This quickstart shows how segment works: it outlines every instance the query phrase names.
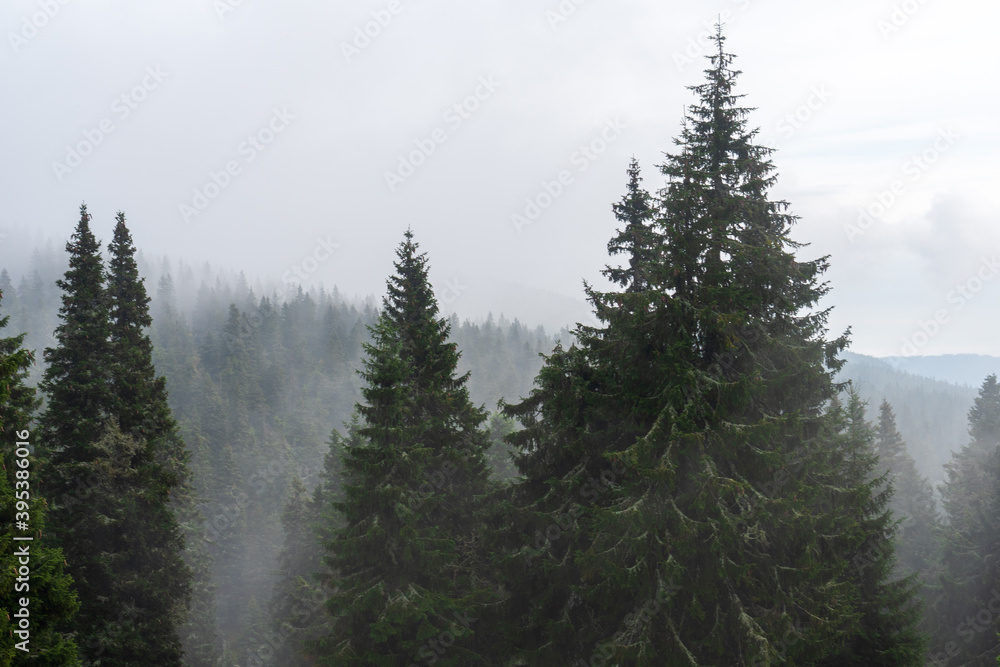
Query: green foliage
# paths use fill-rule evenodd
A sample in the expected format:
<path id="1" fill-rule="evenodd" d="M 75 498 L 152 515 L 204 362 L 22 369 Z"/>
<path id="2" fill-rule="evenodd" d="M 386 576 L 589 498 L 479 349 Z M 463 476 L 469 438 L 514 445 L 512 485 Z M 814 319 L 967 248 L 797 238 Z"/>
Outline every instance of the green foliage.
<path id="1" fill-rule="evenodd" d="M 478 627 L 473 627 L 481 608 L 492 600 L 491 590 L 478 580 L 476 539 L 479 504 L 486 491 L 486 438 L 480 427 L 487 415 L 472 405 L 465 385 L 468 375 L 456 375 L 459 353 L 449 340 L 450 324 L 437 316 L 437 303 L 427 279 L 427 262 L 408 230 L 397 252 L 396 272 L 390 279 L 380 318 L 370 329 L 373 342 L 365 345 L 363 403 L 356 406 L 361 420 L 342 449 L 344 471 L 343 496 L 334 506 L 342 514 L 343 527 L 336 530 L 327 561 L 338 587 L 327 605 L 333 618 L 332 633 L 315 645 L 324 665 L 406 665 L 432 657 L 441 665 L 488 664 L 476 645 Z"/>
<path id="2" fill-rule="evenodd" d="M 83 605 L 72 626 L 87 641 L 79 647 L 84 658 L 102 665 L 150 664 L 180 665 L 182 652 L 177 630 L 185 618 L 190 591 L 191 570 L 183 560 L 184 540 L 171 499 L 190 520 L 197 514 L 188 488 L 185 450 L 168 406 L 164 379 L 156 377 L 152 364 L 152 345 L 145 331 L 151 323 L 146 295 L 134 258 L 135 248 L 120 212 L 111 251 L 111 271 L 107 279 L 85 207 L 81 207 L 81 220 L 69 245 L 70 268 L 59 285 L 64 291 L 56 348 L 46 349 L 47 367 L 43 384 L 49 400 L 42 422 L 44 439 L 49 458 L 50 497 L 54 500 L 53 520 Z"/>
<path id="3" fill-rule="evenodd" d="M 173 275 L 164 261 L 152 314 L 124 214 L 119 214 L 106 275 L 85 207 L 70 245 L 59 320 L 52 320 L 51 260 L 15 286 L 4 271 L 0 283 L 20 326 L 46 345 L 43 480 L 55 503 L 51 521 L 83 597 L 81 615 L 59 550 L 38 541 L 38 664 L 76 664 L 73 628 L 83 656 L 104 665 L 153 664 L 189 665 L 554 665 L 915 665 L 922 662 L 915 591 L 923 584 L 936 634 L 929 651 L 934 664 L 990 665 L 998 649 L 993 609 L 1000 558 L 1000 389 L 988 378 L 970 415 L 972 442 L 954 457 L 943 493 L 946 525 L 939 525 L 931 485 L 918 474 L 886 402 L 873 430 L 857 393 L 838 402 L 846 336 L 827 339 L 825 258 L 800 262 L 787 203 L 769 198 L 775 179 L 769 149 L 756 145 L 720 29 L 711 63 L 672 152 L 660 167 L 667 184 L 653 196 L 644 189 L 638 161 L 630 160 L 624 197 L 611 208 L 620 226 L 607 245 L 622 265 L 604 267 L 615 292 L 585 287 L 598 321 L 562 344 L 503 317 L 476 324 L 440 318 L 425 258 L 407 231 L 380 311 L 322 291 L 257 296 L 243 275 L 232 281 L 184 265 Z M 20 338 L 0 339 L 0 433 L 28 421 L 36 400 L 25 385 L 30 360 Z M 919 426 L 922 410 L 936 395 L 899 405 L 902 423 Z M 0 486 L 5 525 L 14 500 L 10 458 Z M 946 426 L 930 424 L 918 450 L 940 449 Z M 45 503 L 35 499 L 31 515 L 44 527 Z M 475 406 L 506 397 L 499 415 Z M 0 665 L 11 663 L 11 647 L 0 643 Z"/>
<path id="4" fill-rule="evenodd" d="M 884 423 L 877 432 L 866 422 L 865 407 L 854 387 L 849 390 L 847 407 L 836 406 L 830 417 L 839 436 L 833 455 L 843 481 L 830 487 L 839 490 L 838 496 L 831 497 L 826 512 L 847 514 L 848 524 L 859 535 L 847 555 L 844 579 L 852 585 L 853 606 L 858 616 L 858 626 L 838 652 L 819 663 L 825 665 L 889 666 L 922 664 L 925 642 L 915 629 L 921 617 L 921 607 L 916 598 L 920 583 L 916 574 L 906 571 L 906 577 L 893 576 L 897 568 L 895 553 L 897 522 L 890 507 L 895 498 L 891 473 L 880 458 L 880 451 L 892 452 L 897 458 L 906 454 L 902 442 L 888 441 L 883 437 L 889 434 Z"/>
<path id="5" fill-rule="evenodd" d="M 49 448 L 53 481 L 50 496 L 60 497 L 69 493 L 77 481 L 65 476 L 63 463 L 78 460 L 88 460 L 94 454 L 87 449 L 103 432 L 114 401 L 110 388 L 113 359 L 110 340 L 110 301 L 105 286 L 105 270 L 100 254 L 100 245 L 89 228 L 90 217 L 85 205 L 81 205 L 79 223 L 66 249 L 70 256 L 69 267 L 64 277 L 56 283 L 63 291 L 62 306 L 59 312 L 60 323 L 55 332 L 58 346 L 46 349 L 44 355 L 47 366 L 41 387 L 49 399 L 41 422 Z M 61 526 L 73 522 L 56 507 L 53 516 Z"/>
<path id="6" fill-rule="evenodd" d="M 651 277 L 645 274 L 656 263 L 659 244 L 659 240 L 651 225 L 656 213 L 653 198 L 642 188 L 639 162 L 633 157 L 629 165 L 627 191 L 621 202 L 613 206 L 615 216 L 624 226 L 608 244 L 608 255 L 626 254 L 628 258 L 628 266 L 624 268 L 607 266 L 605 275 L 612 281 L 625 288 L 627 292 L 641 292 L 649 286 Z"/>
<path id="7" fill-rule="evenodd" d="M 312 499 L 298 478 L 292 481 L 291 494 L 282 516 L 282 525 L 285 535 L 284 545 L 278 557 L 278 579 L 275 583 L 268 612 L 270 633 L 266 635 L 267 642 L 253 648 L 247 665 L 256 660 L 263 665 L 269 660 L 283 667 L 306 667 L 311 664 L 305 656 L 306 644 L 322 637 L 327 632 L 324 605 L 329 596 L 325 583 L 318 580 L 322 567 L 322 550 L 316 534 L 326 492 L 333 490 L 321 483 Z"/>
<path id="8" fill-rule="evenodd" d="M 24 334 L 0 338 L 0 445 L 2 452 L 3 471 L 0 475 L 0 607 L 5 611 L 0 616 L 0 666 L 25 663 L 49 667 L 78 666 L 76 643 L 69 632 L 69 623 L 80 606 L 70 576 L 65 573 L 62 551 L 50 545 L 46 531 L 46 504 L 39 494 L 39 460 L 28 456 L 29 466 L 26 470 L 16 464 L 15 455 L 19 440 L 37 444 L 37 439 L 30 429 L 30 419 L 38 404 L 34 389 L 25 385 L 28 368 L 33 364 L 33 354 L 22 347 Z M 14 635 L 20 620 L 11 616 L 22 608 L 21 599 L 28 599 L 29 640 L 23 647 L 29 650 L 27 654 L 15 647 L 25 639 Z M 16 500 L 27 498 L 28 531 L 16 530 Z M 19 577 L 18 568 L 25 564 L 15 552 L 27 546 L 29 578 Z M 0 311 L 0 332 L 8 325 L 9 317 Z M 32 537 L 32 541 L 14 541 L 15 537 Z M 5 295 L 0 289 L 0 304 Z"/>
<path id="9" fill-rule="evenodd" d="M 827 259 L 802 262 L 795 258 L 786 203 L 766 197 L 774 179 L 766 148 L 756 146 L 733 88 L 736 76 L 719 32 L 706 83 L 693 88 L 698 98 L 662 171 L 669 178 L 654 216 L 648 216 L 636 166 L 630 165 L 626 198 L 614 211 L 626 225 L 608 248 L 629 255 L 629 268 L 605 270 L 625 292 L 586 291 L 602 327 L 578 327 L 579 345 L 552 352 L 529 399 L 504 411 L 525 427 L 509 439 L 521 450 L 516 463 L 524 479 L 501 510 L 506 525 L 499 533 L 504 553 L 497 565 L 515 588 L 509 609 L 515 652 L 529 664 L 598 660 L 622 664 L 696 665 L 825 664 L 852 646 L 885 664 L 918 664 L 909 583 L 890 586 L 892 539 L 886 540 L 888 493 L 866 477 L 874 461 L 867 438 L 856 434 L 847 453 L 835 418 L 822 410 L 837 392 L 832 379 L 847 337 L 824 340 L 827 312 L 814 307 L 828 289 L 820 281 Z M 867 545 L 884 546 L 888 553 L 862 575 L 849 569 L 850 558 Z"/>
<path id="10" fill-rule="evenodd" d="M 1000 607 L 1000 387 L 994 374 L 985 379 L 969 415 L 970 442 L 953 455 L 952 461 L 946 467 L 946 483 L 940 488 L 947 522 L 944 530 L 938 587 L 934 594 L 932 621 L 937 629 L 932 640 L 931 658 L 953 664 L 976 666 L 990 664 L 1000 652 L 1000 643 L 994 635 Z"/>
<path id="11" fill-rule="evenodd" d="M 517 430 L 516 421 L 496 412 L 490 416 L 487 427 L 488 428 L 489 448 L 486 454 L 493 479 L 499 482 L 512 482 L 517 475 L 517 471 L 513 459 L 514 451 L 506 439 Z"/>
<path id="12" fill-rule="evenodd" d="M 897 429 L 894 411 L 888 401 L 882 400 L 879 417 L 875 430 L 875 440 L 879 457 L 879 473 L 887 476 L 893 490 L 893 495 L 889 506 L 896 522 L 896 551 L 897 561 L 896 574 L 901 577 L 916 574 L 919 581 L 921 596 L 924 603 L 929 603 L 928 583 L 932 584 L 941 529 L 934 493 L 930 483 L 918 473 L 915 463 Z"/>

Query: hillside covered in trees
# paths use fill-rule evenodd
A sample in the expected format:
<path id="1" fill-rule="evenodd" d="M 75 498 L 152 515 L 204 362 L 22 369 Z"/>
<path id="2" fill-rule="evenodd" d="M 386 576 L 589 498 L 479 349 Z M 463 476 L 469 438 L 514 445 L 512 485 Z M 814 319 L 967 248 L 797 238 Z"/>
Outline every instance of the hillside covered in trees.
<path id="1" fill-rule="evenodd" d="M 584 286 L 596 320 L 553 335 L 505 317 L 473 323 L 443 312 L 415 229 L 402 236 L 382 301 L 345 299 L 338 291 L 282 291 L 166 258 L 144 261 L 122 212 L 107 245 L 95 236 L 84 204 L 63 257 L 41 249 L 24 275 L 0 274 L 0 417 L 5 473 L 1 476 L 4 609 L 29 608 L 31 616 L 0 618 L 0 665 L 304 666 L 309 665 L 739 665 L 926 665 L 979 667 L 1000 665 L 1000 384 L 989 374 L 976 390 L 925 380 L 847 352 L 849 333 L 827 331 L 828 257 L 811 258 L 794 239 L 795 215 L 768 194 L 776 179 L 769 148 L 756 144 L 720 28 L 703 85 L 695 86 L 682 131 L 658 168 L 663 182 L 650 192 L 637 159 L 623 166 L 624 195 L 610 207 L 608 289 Z M 31 538 L 31 603 L 22 602 L 16 550 Z"/>

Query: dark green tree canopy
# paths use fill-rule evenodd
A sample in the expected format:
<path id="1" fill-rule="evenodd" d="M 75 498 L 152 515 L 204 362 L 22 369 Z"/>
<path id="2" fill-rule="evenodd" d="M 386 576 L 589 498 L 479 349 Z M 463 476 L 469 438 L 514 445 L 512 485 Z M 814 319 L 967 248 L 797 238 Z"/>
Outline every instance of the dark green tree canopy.
<path id="1" fill-rule="evenodd" d="M 113 365 L 110 338 L 110 302 L 106 288 L 106 276 L 99 245 L 90 228 L 90 216 L 85 205 L 81 205 L 78 225 L 66 249 L 69 254 L 69 269 L 57 285 L 63 292 L 60 322 L 55 333 L 58 346 L 44 350 L 47 366 L 41 387 L 49 399 L 41 424 L 52 452 L 52 461 L 56 466 L 66 456 L 86 459 L 88 443 L 95 441 L 102 432 L 114 402 L 111 390 L 110 373 Z M 57 487 L 52 489 L 56 498 L 68 490 Z"/>
<path id="2" fill-rule="evenodd" d="M 650 217 L 633 163 L 624 201 L 614 210 L 643 240 L 633 245 L 621 230 L 608 249 L 629 253 L 629 268 L 605 271 L 625 292 L 586 291 L 602 326 L 576 328 L 578 344 L 552 352 L 529 399 L 504 409 L 525 427 L 510 437 L 524 481 L 512 491 L 501 567 L 507 580 L 516 582 L 509 611 L 520 656 L 532 664 L 599 659 L 625 664 L 818 664 L 844 655 L 844 645 L 865 645 L 865 655 L 892 651 L 902 664 L 915 664 L 920 650 L 908 608 L 913 586 L 886 587 L 892 561 L 886 493 L 869 478 L 874 453 L 846 455 L 836 412 L 826 410 L 840 387 L 832 380 L 848 338 L 825 339 L 828 311 L 814 307 L 828 289 L 820 280 L 827 258 L 799 261 L 789 233 L 795 221 L 784 202 L 767 197 L 775 178 L 768 148 L 757 146 L 735 87 L 737 76 L 719 28 L 705 83 L 691 88 L 696 95 L 673 154 L 668 154 L 661 169 L 668 180 Z M 889 552 L 863 574 L 845 566 L 867 543 L 886 547 Z M 867 635 L 859 619 L 876 616 L 881 604 L 889 611 L 877 631 Z M 651 621 L 633 614 L 652 598 L 657 612 Z M 871 446 L 870 437 L 860 434 L 854 449 Z"/>
<path id="3" fill-rule="evenodd" d="M 472 623 L 491 594 L 478 582 L 476 531 L 478 508 L 487 490 L 486 433 L 480 429 L 486 417 L 485 411 L 472 405 L 465 386 L 469 374 L 457 375 L 458 351 L 449 340 L 450 324 L 438 315 L 437 303 L 427 277 L 427 262 L 408 229 L 397 251 L 398 258 L 378 322 L 370 328 L 372 342 L 365 345 L 363 402 L 356 407 L 360 420 L 350 427 L 346 440 L 335 433 L 332 448 L 343 456 L 343 497 L 333 505 L 342 517 L 343 527 L 336 530 L 327 561 L 339 589 L 327 606 L 333 616 L 333 634 L 314 644 L 328 665 L 367 664 L 406 665 L 427 657 L 432 641 L 448 632 L 452 644 L 445 654 L 430 653 L 443 665 L 482 664 Z"/>
<path id="4" fill-rule="evenodd" d="M 48 459 L 45 488 L 53 506 L 52 522 L 80 595 L 82 607 L 72 628 L 88 641 L 79 645 L 83 658 L 108 665 L 148 664 L 181 665 L 182 653 L 178 630 L 184 619 L 190 593 L 191 571 L 182 558 L 185 544 L 170 495 L 173 490 L 180 505 L 192 505 L 187 489 L 186 453 L 168 406 L 164 379 L 155 377 L 152 360 L 152 346 L 146 330 L 151 323 L 148 299 L 134 259 L 135 249 L 123 214 L 119 212 L 111 251 L 111 271 L 107 273 L 84 205 L 79 223 L 69 245 L 70 268 L 57 284 L 64 291 L 55 348 L 46 349 L 47 367 L 42 385 L 49 400 L 42 422 L 42 438 Z"/>
<path id="5" fill-rule="evenodd" d="M 0 336 L 0 441 L 3 469 L 0 473 L 0 605 L 6 613 L 0 614 L 0 665 L 22 664 L 29 655 L 33 664 L 46 667 L 79 666 L 76 644 L 71 634 L 71 622 L 80 605 L 70 577 L 65 571 L 62 550 L 52 547 L 46 530 L 47 518 L 46 504 L 41 495 L 39 461 L 33 456 L 28 457 L 28 469 L 16 463 L 17 442 L 25 441 L 32 445 L 39 444 L 38 434 L 33 432 L 31 420 L 39 402 L 34 389 L 26 384 L 27 373 L 34 360 L 33 353 L 23 347 L 24 333 L 9 337 Z M 29 599 L 30 634 L 27 654 L 14 646 L 24 639 L 14 635 L 19 620 L 10 616 L 21 609 L 20 599 Z M 24 565 L 15 551 L 27 544 L 29 550 L 30 577 L 14 584 L 19 567 Z M 17 500 L 27 501 L 28 530 L 17 530 Z M 5 313 L 4 292 L 0 288 L 0 333 L 7 327 L 10 318 Z M 15 537 L 33 537 L 32 542 L 14 541 Z"/>

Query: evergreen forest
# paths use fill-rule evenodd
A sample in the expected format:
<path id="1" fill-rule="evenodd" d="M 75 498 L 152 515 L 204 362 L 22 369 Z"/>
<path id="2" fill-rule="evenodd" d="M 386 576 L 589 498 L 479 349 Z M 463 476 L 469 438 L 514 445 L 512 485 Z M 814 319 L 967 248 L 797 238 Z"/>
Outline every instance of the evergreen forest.
<path id="1" fill-rule="evenodd" d="M 850 667 L 997 667 L 1000 663 L 1000 382 L 990 373 L 973 389 L 932 382 L 849 352 L 851 331 L 829 331 L 826 272 L 833 261 L 797 241 L 793 204 L 773 197 L 777 169 L 748 119 L 735 62 L 719 29 L 701 84 L 693 86 L 681 129 L 658 165 L 622 164 L 621 199 L 607 204 L 607 287 L 583 284 L 593 320 L 552 333 L 506 314 L 464 322 L 446 310 L 428 275 L 434 258 L 421 250 L 418 224 L 380 251 L 395 258 L 383 295 L 361 300 L 327 289 L 274 289 L 244 275 L 139 251 L 139 226 L 118 212 L 111 239 L 97 239 L 86 204 L 67 218 L 65 252 L 40 247 L 23 276 L 0 271 L 0 560 L 0 665 L 135 667 L 479 666 Z"/>

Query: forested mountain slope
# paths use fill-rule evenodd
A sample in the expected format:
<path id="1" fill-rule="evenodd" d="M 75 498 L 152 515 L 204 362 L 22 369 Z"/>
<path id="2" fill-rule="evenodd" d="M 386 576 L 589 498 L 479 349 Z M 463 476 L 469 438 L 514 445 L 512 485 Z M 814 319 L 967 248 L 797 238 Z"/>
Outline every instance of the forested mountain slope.
<path id="1" fill-rule="evenodd" d="M 182 262 L 161 261 L 141 264 L 148 289 L 153 296 L 151 336 L 157 372 L 166 376 L 171 406 L 192 457 L 193 481 L 206 522 L 203 539 L 214 562 L 207 587 L 213 587 L 219 630 L 218 653 L 226 652 L 225 646 L 244 645 L 254 613 L 267 603 L 278 552 L 283 540 L 280 517 L 295 478 L 311 488 L 316 484 L 332 430 L 343 426 L 359 397 L 362 344 L 369 340 L 368 328 L 378 317 L 373 300 L 349 302 L 334 292 L 305 293 L 297 289 L 284 296 L 256 294 L 242 274 L 219 273 L 206 266 L 197 271 Z M 531 328 L 503 316 L 476 323 L 451 318 L 453 337 L 461 352 L 458 372 L 472 371 L 468 384 L 472 402 L 494 412 L 500 398 L 515 400 L 526 393 L 555 340 L 540 327 Z M 53 345 L 61 294 L 55 284 L 65 270 L 65 260 L 49 247 L 35 251 L 28 275 L 12 277 L 6 271 L 0 274 L 3 313 L 10 315 L 9 331 L 27 332 L 25 347 L 37 351 L 29 382 L 36 384 L 43 370 L 41 351 Z"/>
<path id="2" fill-rule="evenodd" d="M 974 387 L 959 385 L 907 372 L 896 365 L 877 358 L 847 352 L 844 356 L 847 361 L 839 379 L 850 379 L 872 411 L 885 399 L 894 407 L 899 430 L 905 440 L 921 474 L 926 476 L 936 485 L 944 480 L 944 464 L 948 462 L 952 453 L 968 441 L 968 413 L 978 390 Z M 942 366 L 951 356 L 920 358 L 926 364 L 938 359 L 937 365 Z M 979 385 L 991 370 L 985 365 L 975 385 Z"/>

